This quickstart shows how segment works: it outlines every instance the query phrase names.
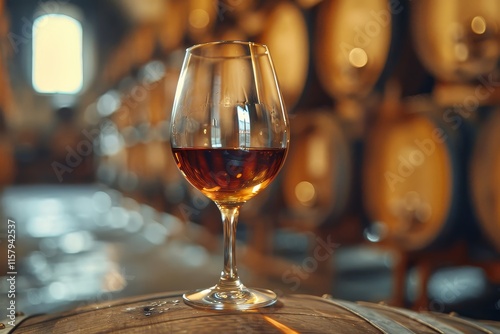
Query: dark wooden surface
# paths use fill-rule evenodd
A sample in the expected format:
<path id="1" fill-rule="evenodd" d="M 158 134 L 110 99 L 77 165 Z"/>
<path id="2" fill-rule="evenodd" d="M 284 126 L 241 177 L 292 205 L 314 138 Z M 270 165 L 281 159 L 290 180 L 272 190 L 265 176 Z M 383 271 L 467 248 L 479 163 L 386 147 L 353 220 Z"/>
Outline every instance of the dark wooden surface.
<path id="1" fill-rule="evenodd" d="M 130 298 L 105 303 L 93 304 L 60 313 L 28 317 L 9 333 L 26 333 L 170 333 L 364 333 L 437 333 L 439 325 L 449 329 L 444 333 L 500 333 L 497 323 L 489 322 L 489 329 L 480 328 L 486 324 L 447 315 L 439 315 L 432 313 L 419 313 L 393 307 L 369 303 L 354 303 L 307 295 L 293 295 L 281 297 L 275 306 L 252 311 L 234 312 L 206 311 L 192 308 L 184 304 L 180 293 L 175 292 Z"/>

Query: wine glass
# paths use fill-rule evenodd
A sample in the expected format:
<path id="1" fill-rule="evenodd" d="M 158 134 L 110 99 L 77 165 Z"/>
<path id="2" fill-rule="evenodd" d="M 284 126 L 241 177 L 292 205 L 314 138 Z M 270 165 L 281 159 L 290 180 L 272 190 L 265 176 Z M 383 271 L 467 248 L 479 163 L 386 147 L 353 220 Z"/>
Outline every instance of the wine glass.
<path id="1" fill-rule="evenodd" d="M 251 289 L 244 286 L 237 273 L 235 251 L 235 235 L 240 207 L 270 184 L 278 173 L 286 158 L 289 142 L 289 122 L 268 48 L 264 45 L 251 42 L 231 41 L 220 41 L 196 45 L 187 49 L 175 96 L 171 120 L 171 145 L 175 161 L 185 178 L 218 206 L 223 222 L 224 266 L 218 283 L 210 288 L 188 292 L 182 296 L 186 304 L 201 308 L 219 310 L 244 310 L 268 306 L 276 302 L 277 297 L 274 292 L 264 289 Z"/>

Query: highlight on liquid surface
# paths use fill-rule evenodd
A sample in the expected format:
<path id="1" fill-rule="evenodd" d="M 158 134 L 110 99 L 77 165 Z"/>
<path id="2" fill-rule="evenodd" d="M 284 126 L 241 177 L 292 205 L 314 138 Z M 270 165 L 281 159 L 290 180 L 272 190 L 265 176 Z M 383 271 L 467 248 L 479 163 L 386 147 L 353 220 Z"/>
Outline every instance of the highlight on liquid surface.
<path id="1" fill-rule="evenodd" d="M 248 200 L 267 187 L 280 170 L 286 155 L 286 148 L 256 148 L 244 149 L 236 148 L 232 149 L 224 148 L 173 148 L 174 159 L 187 180 L 211 199 L 220 203 L 242 203 Z"/>

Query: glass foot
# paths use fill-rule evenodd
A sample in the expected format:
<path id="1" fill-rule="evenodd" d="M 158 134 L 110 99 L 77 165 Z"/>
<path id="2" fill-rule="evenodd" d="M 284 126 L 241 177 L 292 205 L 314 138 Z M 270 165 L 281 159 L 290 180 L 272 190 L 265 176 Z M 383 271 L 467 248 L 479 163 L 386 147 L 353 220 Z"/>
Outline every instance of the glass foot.
<path id="1" fill-rule="evenodd" d="M 229 290 L 220 289 L 217 285 L 207 289 L 191 291 L 184 294 L 183 298 L 186 304 L 194 307 L 215 310 L 245 310 L 265 307 L 274 304 L 277 300 L 277 296 L 273 291 L 265 289 L 252 289 L 244 287 L 239 289 Z"/>

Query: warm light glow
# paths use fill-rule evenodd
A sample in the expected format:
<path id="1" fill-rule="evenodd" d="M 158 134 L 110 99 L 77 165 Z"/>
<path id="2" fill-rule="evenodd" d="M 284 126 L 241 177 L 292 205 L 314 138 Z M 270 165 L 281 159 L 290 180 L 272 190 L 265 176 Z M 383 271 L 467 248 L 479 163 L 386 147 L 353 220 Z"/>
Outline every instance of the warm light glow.
<path id="1" fill-rule="evenodd" d="M 306 169 L 308 177 L 320 179 L 325 177 L 329 172 L 329 161 L 327 160 L 329 149 L 328 144 L 324 137 L 321 136 L 321 134 L 315 134 L 308 140 L 308 148 L 306 162 L 307 169 Z"/>
<path id="2" fill-rule="evenodd" d="M 201 9 L 195 9 L 190 12 L 189 17 L 189 22 L 191 26 L 198 29 L 202 29 L 208 26 L 210 19 L 209 15 L 205 10 Z"/>
<path id="3" fill-rule="evenodd" d="M 282 333 L 287 334 L 298 334 L 298 332 L 274 319 L 268 316 L 264 315 L 263 318 L 276 328 L 280 330 Z"/>
<path id="4" fill-rule="evenodd" d="M 486 30 L 486 23 L 485 19 L 481 16 L 477 16 L 473 18 L 471 22 L 471 28 L 473 32 L 479 35 L 482 34 L 484 34 Z"/>
<path id="5" fill-rule="evenodd" d="M 38 17 L 33 24 L 33 37 L 32 80 L 34 89 L 38 92 L 43 93 L 59 93 L 76 94 L 82 89 L 83 79 L 82 38 L 82 27 L 79 21 L 66 15 L 54 14 L 49 14 Z"/>
<path id="6" fill-rule="evenodd" d="M 303 181 L 298 183 L 295 187 L 295 195 L 298 200 L 302 205 L 309 206 L 316 196 L 315 186 L 311 183 L 306 181 Z"/>
<path id="7" fill-rule="evenodd" d="M 368 56 L 365 50 L 361 48 L 353 48 L 349 53 L 349 61 L 352 66 L 357 68 L 361 68 L 367 65 L 368 61 Z"/>
<path id="8" fill-rule="evenodd" d="M 262 184 L 259 184 L 257 185 L 252 188 L 252 192 L 256 194 L 259 192 L 262 186 Z"/>

